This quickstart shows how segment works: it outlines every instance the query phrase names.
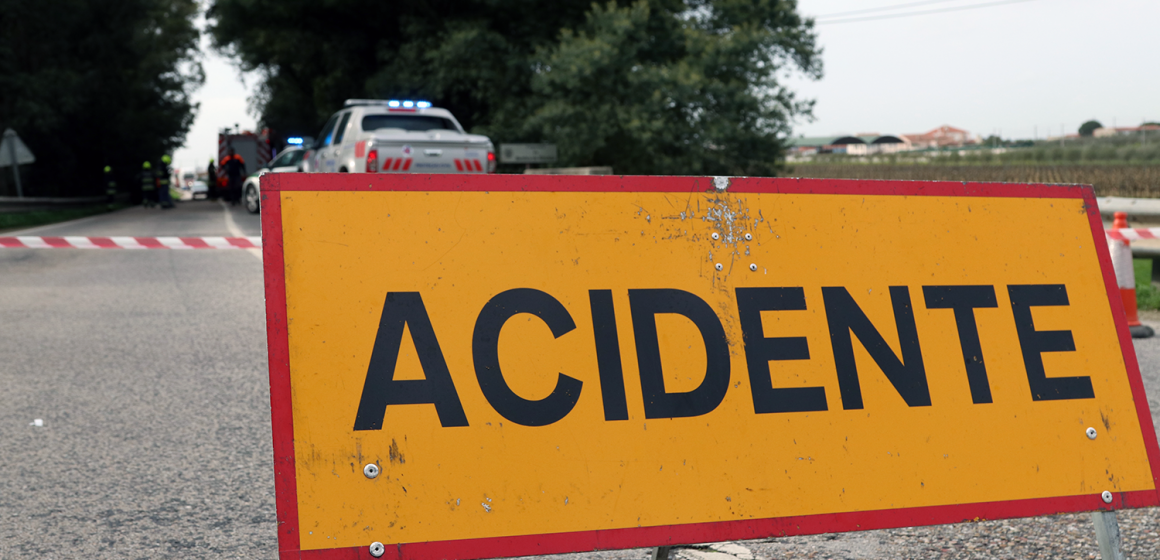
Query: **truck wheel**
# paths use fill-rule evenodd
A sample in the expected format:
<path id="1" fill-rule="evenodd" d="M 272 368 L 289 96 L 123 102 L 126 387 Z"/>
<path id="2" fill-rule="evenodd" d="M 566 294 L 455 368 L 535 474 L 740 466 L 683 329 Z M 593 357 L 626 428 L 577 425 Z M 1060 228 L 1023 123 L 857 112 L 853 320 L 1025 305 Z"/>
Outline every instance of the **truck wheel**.
<path id="1" fill-rule="evenodd" d="M 260 203 L 257 190 L 253 187 L 248 187 L 245 192 L 244 197 L 244 204 L 247 211 L 251 213 L 256 214 L 260 212 Z"/>

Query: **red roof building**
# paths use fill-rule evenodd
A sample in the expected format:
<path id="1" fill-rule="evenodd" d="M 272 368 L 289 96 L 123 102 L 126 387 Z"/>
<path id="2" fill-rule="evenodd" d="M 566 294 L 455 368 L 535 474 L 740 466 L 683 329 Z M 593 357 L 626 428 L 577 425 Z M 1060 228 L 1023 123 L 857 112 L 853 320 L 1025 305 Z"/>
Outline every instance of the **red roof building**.
<path id="1" fill-rule="evenodd" d="M 901 135 L 906 140 L 916 149 L 930 148 L 955 147 L 978 143 L 978 138 L 967 131 L 947 125 L 944 125 L 922 134 L 911 134 Z"/>

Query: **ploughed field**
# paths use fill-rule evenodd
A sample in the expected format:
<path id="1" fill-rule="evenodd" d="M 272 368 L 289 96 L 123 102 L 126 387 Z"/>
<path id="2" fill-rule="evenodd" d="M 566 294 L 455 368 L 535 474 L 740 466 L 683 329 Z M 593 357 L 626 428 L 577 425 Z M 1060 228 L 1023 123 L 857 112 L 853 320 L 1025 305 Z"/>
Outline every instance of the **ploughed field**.
<path id="1" fill-rule="evenodd" d="M 1097 196 L 1114 196 L 1148 198 L 1160 197 L 1160 165 L 1124 163 L 1090 164 L 999 164 L 887 163 L 838 163 L 830 162 L 808 163 L 795 162 L 787 165 L 785 175 L 790 177 L 892 180 L 927 180 L 1067 184 L 1089 184 L 1093 186 Z"/>

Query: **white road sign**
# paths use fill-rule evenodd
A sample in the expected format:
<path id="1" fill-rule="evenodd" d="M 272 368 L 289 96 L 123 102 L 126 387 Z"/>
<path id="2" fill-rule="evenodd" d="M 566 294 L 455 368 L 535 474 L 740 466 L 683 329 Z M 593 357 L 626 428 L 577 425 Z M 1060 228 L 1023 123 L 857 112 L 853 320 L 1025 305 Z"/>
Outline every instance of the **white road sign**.
<path id="1" fill-rule="evenodd" d="M 14 159 L 17 165 L 34 163 L 35 159 L 34 155 L 22 141 L 13 129 L 9 128 L 4 131 L 3 138 L 0 142 L 0 167 L 13 165 Z"/>
<path id="2" fill-rule="evenodd" d="M 502 144 L 500 147 L 500 159 L 501 163 L 527 164 L 537 163 L 549 163 L 557 161 L 557 146 L 554 144 Z"/>

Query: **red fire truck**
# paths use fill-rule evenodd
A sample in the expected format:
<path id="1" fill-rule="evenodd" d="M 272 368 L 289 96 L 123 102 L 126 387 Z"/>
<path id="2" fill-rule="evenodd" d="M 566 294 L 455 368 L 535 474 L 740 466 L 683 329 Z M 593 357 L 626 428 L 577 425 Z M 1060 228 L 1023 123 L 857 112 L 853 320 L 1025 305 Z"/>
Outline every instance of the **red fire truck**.
<path id="1" fill-rule="evenodd" d="M 218 189 L 220 193 L 224 195 L 228 185 L 224 170 L 220 168 L 220 164 L 228 154 L 228 150 L 231 146 L 237 155 L 241 156 L 245 163 L 247 175 L 268 164 L 272 153 L 269 136 L 269 129 L 264 129 L 259 133 L 248 131 L 235 132 L 228 128 L 219 130 L 217 161 L 219 165 L 217 184 L 209 187 Z"/>

